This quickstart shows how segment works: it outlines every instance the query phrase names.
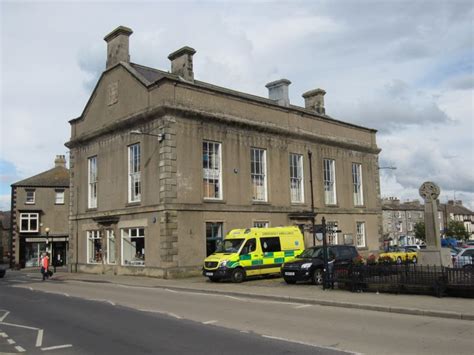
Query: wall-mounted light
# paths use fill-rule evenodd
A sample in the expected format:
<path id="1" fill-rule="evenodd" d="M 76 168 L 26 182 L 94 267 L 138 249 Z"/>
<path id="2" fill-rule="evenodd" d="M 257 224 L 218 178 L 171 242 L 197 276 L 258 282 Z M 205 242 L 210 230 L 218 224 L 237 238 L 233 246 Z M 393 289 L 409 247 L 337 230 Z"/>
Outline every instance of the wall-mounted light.
<path id="1" fill-rule="evenodd" d="M 149 133 L 140 131 L 141 130 L 134 130 L 130 131 L 130 134 L 135 135 L 146 135 L 150 136 L 157 137 L 159 142 L 162 142 L 165 138 L 165 134 L 162 133 L 158 134 Z"/>

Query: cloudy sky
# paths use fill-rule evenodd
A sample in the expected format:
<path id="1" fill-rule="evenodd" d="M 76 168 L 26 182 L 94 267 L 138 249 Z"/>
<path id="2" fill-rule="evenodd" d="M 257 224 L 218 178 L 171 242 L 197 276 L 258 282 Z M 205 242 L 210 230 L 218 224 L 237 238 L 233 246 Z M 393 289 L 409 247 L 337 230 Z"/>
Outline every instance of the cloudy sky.
<path id="1" fill-rule="evenodd" d="M 133 28 L 130 47 L 133 62 L 169 71 L 168 54 L 187 44 L 196 49 L 194 68 L 196 79 L 266 97 L 265 83 L 281 78 L 291 79 L 290 98 L 293 104 L 304 106 L 301 93 L 319 87 L 326 90 L 326 113 L 338 119 L 378 129 L 377 142 L 382 149 L 380 166 L 395 166 L 397 170 L 381 170 L 382 196 L 397 196 L 404 200 L 418 197 L 418 187 L 429 179 L 440 185 L 442 202 L 455 197 L 474 210 L 474 4 L 468 0 L 395 1 L 332 0 L 322 1 L 136 1 L 132 2 L 100 1 L 0 1 L 1 32 L 0 211 L 10 208 L 10 184 L 51 168 L 56 154 L 68 154 L 64 144 L 70 136 L 68 120 L 80 115 L 98 77 L 105 67 L 106 47 L 103 37 L 120 24 Z"/>

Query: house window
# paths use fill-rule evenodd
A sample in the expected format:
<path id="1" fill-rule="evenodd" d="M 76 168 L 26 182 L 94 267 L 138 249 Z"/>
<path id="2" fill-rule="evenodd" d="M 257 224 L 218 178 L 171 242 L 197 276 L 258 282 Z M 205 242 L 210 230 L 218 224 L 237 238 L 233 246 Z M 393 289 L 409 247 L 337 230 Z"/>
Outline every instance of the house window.
<path id="1" fill-rule="evenodd" d="M 413 231 L 413 224 L 414 223 L 410 222 L 408 224 L 408 231 Z"/>
<path id="2" fill-rule="evenodd" d="M 353 191 L 353 197 L 354 205 L 357 206 L 362 206 L 364 203 L 363 199 L 362 178 L 362 165 L 357 163 L 353 163 L 352 165 L 352 169 Z"/>
<path id="3" fill-rule="evenodd" d="M 39 228 L 39 213 L 20 213 L 20 232 L 37 232 L 39 231 L 38 226 Z"/>
<path id="4" fill-rule="evenodd" d="M 223 223 L 221 222 L 206 222 L 206 255 L 208 256 L 213 253 L 216 249 L 218 241 L 222 240 L 223 238 Z"/>
<path id="5" fill-rule="evenodd" d="M 251 151 L 251 169 L 252 191 L 252 199 L 255 201 L 267 201 L 266 162 L 266 150 L 262 149 L 252 148 Z"/>
<path id="6" fill-rule="evenodd" d="M 335 169 L 335 160 L 331 159 L 323 159 L 323 177 L 324 181 L 325 203 L 328 205 L 333 205 L 337 203 L 336 198 L 336 192 Z"/>
<path id="7" fill-rule="evenodd" d="M 290 154 L 290 187 L 291 203 L 304 203 L 304 195 L 303 172 L 303 156 L 299 154 Z"/>
<path id="8" fill-rule="evenodd" d="M 411 212 L 409 211 L 407 211 L 407 218 L 411 218 Z"/>
<path id="9" fill-rule="evenodd" d="M 145 266 L 145 235 L 144 228 L 130 228 L 121 230 L 122 236 L 122 265 L 131 266 Z"/>
<path id="10" fill-rule="evenodd" d="M 55 190 L 55 204 L 64 204 L 64 190 Z"/>
<path id="11" fill-rule="evenodd" d="M 110 264 L 115 264 L 116 262 L 116 240 L 115 235 L 113 230 L 108 230 L 106 231 L 107 239 L 107 263 Z"/>
<path id="12" fill-rule="evenodd" d="M 356 222 L 356 246 L 359 247 L 366 247 L 366 243 L 365 226 L 365 222 Z"/>
<path id="13" fill-rule="evenodd" d="M 269 226 L 269 222 L 267 221 L 254 221 L 253 225 L 255 229 L 256 228 L 268 228 Z"/>
<path id="14" fill-rule="evenodd" d="M 141 160 L 140 144 L 137 143 L 128 147 L 128 157 L 129 161 L 128 178 L 128 202 L 140 202 L 141 198 L 141 179 L 140 158 Z"/>
<path id="15" fill-rule="evenodd" d="M 25 204 L 35 204 L 35 190 L 33 189 L 27 189 L 26 192 L 26 199 Z"/>
<path id="16" fill-rule="evenodd" d="M 402 233 L 403 231 L 403 225 L 400 221 L 397 225 L 397 229 L 399 233 Z"/>
<path id="17" fill-rule="evenodd" d="M 205 199 L 222 199 L 222 173 L 221 150 L 221 144 L 215 142 L 203 141 L 203 191 Z"/>
<path id="18" fill-rule="evenodd" d="M 336 221 L 329 221 L 331 222 L 327 222 L 326 226 L 327 234 L 327 243 L 331 245 L 336 245 L 338 244 L 338 240 L 337 225 L 338 225 Z"/>
<path id="19" fill-rule="evenodd" d="M 102 241 L 100 235 L 100 233 L 98 230 L 87 231 L 87 264 L 97 264 L 102 263 L 103 258 L 103 254 Z"/>
<path id="20" fill-rule="evenodd" d="M 97 208 L 97 158 L 95 155 L 94 157 L 88 158 L 88 208 Z"/>

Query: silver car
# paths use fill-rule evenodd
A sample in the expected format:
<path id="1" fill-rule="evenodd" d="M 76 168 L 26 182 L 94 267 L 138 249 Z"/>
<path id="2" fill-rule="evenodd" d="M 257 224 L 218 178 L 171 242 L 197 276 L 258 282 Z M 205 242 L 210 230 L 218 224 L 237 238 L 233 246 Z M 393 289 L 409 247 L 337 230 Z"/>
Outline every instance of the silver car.
<path id="1" fill-rule="evenodd" d="M 453 261 L 454 267 L 466 267 L 473 268 L 474 266 L 474 248 L 464 248 L 455 256 Z"/>

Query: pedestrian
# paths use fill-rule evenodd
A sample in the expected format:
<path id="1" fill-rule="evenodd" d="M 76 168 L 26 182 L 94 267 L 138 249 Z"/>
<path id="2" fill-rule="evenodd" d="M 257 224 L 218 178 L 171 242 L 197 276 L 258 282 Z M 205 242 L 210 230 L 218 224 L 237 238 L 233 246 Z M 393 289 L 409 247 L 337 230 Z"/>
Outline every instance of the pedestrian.
<path id="1" fill-rule="evenodd" d="M 43 253 L 43 257 L 41 260 L 41 268 L 42 278 L 43 282 L 46 278 L 49 278 L 49 273 L 48 275 L 49 267 L 49 257 L 47 252 Z"/>

